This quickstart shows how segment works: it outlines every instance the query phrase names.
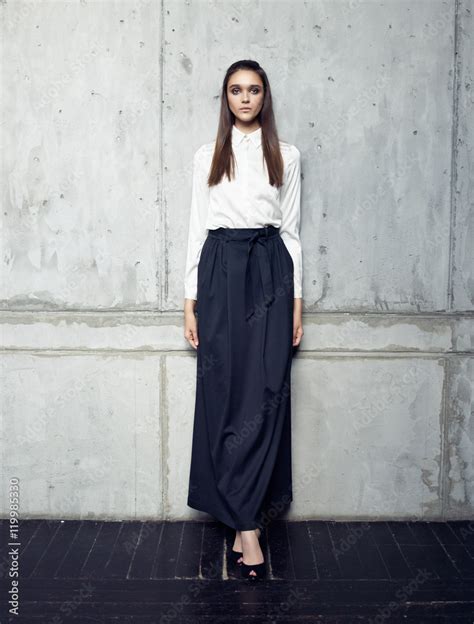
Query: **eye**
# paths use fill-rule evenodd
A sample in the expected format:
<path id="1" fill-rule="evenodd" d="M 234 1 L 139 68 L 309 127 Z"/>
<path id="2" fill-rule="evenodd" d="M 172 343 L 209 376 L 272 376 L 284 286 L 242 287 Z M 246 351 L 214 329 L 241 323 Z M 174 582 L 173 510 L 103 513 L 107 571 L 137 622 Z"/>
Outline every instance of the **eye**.
<path id="1" fill-rule="evenodd" d="M 251 91 L 253 94 L 257 94 L 260 92 L 260 88 L 258 87 L 253 87 L 252 86 Z M 236 87 L 235 87 L 231 89 L 231 93 L 235 96 L 238 92 L 239 94 L 240 89 Z"/>

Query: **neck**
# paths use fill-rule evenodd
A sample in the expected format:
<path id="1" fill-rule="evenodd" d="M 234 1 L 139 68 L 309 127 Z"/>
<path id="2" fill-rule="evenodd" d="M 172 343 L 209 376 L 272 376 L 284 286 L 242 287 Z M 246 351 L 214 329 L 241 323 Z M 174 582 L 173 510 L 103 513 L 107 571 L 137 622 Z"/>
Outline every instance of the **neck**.
<path id="1" fill-rule="evenodd" d="M 260 123 L 256 120 L 254 120 L 250 122 L 243 122 L 240 120 L 236 119 L 234 123 L 237 129 L 244 133 L 250 133 L 260 128 Z"/>

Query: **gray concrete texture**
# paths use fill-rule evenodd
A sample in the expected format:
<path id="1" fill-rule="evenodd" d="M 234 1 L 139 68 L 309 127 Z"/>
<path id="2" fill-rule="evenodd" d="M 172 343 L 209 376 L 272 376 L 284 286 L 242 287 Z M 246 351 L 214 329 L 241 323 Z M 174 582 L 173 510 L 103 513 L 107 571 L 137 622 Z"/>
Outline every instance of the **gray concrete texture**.
<path id="1" fill-rule="evenodd" d="M 474 518 L 473 314 L 473 0 L 339 0 L 234 2 L 126 0 L 73 0 L 41 1 L 3 0 L 0 4 L 2 19 L 2 387 L 2 490 L 0 515 L 7 516 L 9 479 L 19 477 L 22 517 L 129 519 L 210 519 L 186 506 L 197 358 L 183 337 L 183 280 L 194 149 L 215 137 L 221 82 L 227 67 L 240 57 L 257 59 L 269 74 L 280 136 L 297 145 L 302 154 L 302 237 L 304 261 L 304 339 L 294 361 L 292 380 L 294 496 L 289 519 Z"/>

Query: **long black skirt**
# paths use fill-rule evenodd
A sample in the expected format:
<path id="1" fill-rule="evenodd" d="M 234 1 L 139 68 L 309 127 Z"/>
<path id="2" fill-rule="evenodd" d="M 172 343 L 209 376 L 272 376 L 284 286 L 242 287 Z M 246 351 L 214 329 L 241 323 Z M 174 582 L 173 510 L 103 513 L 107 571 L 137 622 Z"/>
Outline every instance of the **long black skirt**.
<path id="1" fill-rule="evenodd" d="M 292 500 L 291 431 L 291 379 L 294 290 L 294 268 L 292 259 L 276 226 L 266 226 L 259 228 L 220 228 L 209 231 L 202 248 L 198 267 L 196 308 L 198 332 L 196 392 L 189 485 L 187 504 L 192 508 L 209 513 L 216 519 L 237 530 L 261 528 L 284 511 Z"/>

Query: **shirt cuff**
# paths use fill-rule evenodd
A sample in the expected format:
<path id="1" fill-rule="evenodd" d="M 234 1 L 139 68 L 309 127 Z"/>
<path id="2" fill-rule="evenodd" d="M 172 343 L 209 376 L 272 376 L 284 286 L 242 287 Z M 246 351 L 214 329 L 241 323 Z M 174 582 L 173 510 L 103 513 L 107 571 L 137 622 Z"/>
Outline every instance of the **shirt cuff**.
<path id="1" fill-rule="evenodd" d="M 187 299 L 193 299 L 197 301 L 197 289 L 189 287 L 187 287 L 186 289 L 185 287 L 184 298 Z"/>

